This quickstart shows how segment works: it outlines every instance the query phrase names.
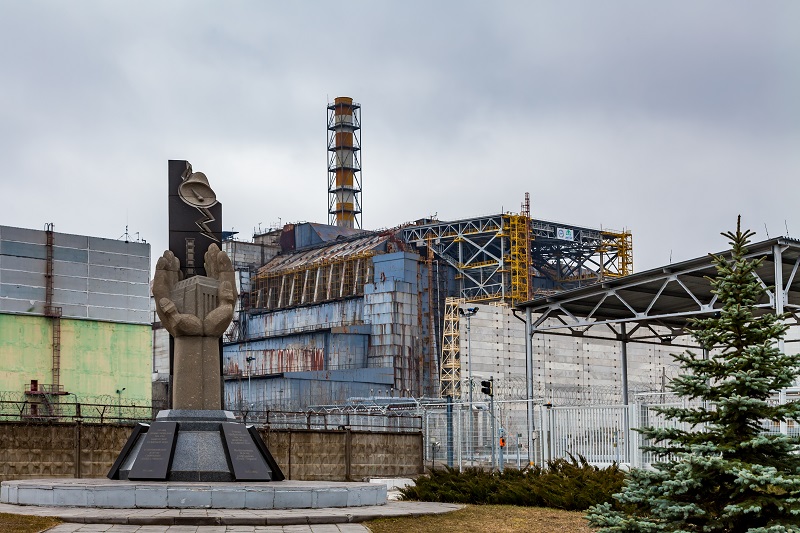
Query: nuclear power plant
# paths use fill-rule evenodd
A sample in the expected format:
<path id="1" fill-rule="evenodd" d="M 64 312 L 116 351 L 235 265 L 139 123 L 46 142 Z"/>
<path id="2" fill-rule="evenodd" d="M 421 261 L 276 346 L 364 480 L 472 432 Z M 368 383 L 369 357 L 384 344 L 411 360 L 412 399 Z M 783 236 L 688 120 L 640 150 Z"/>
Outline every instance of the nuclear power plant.
<path id="1" fill-rule="evenodd" d="M 296 410 L 367 401 L 458 398 L 483 378 L 493 377 L 500 398 L 522 398 L 525 390 L 524 324 L 514 315 L 513 306 L 533 298 L 624 276 L 633 272 L 632 232 L 591 228 L 537 219 L 531 215 L 529 193 L 520 194 L 520 210 L 446 221 L 427 217 L 386 230 L 369 231 L 362 224 L 361 105 L 349 97 L 337 97 L 327 107 L 327 146 L 328 224 L 305 222 L 286 224 L 241 241 L 232 236 L 223 243 L 237 270 L 241 295 L 234 323 L 225 338 L 223 357 L 226 402 L 231 408 L 264 411 L 272 409 Z M 543 382 L 557 397 L 609 391 L 619 387 L 619 370 L 610 362 L 599 361 L 552 375 Z M 642 388 L 649 388 L 663 370 L 650 368 L 636 377 Z M 542 349 L 556 352 L 569 347 L 550 341 Z M 591 384 L 576 388 L 576 377 L 583 373 Z M 157 372 L 167 375 L 163 357 Z"/>
<path id="2" fill-rule="evenodd" d="M 455 220 L 409 216 L 390 229 L 370 230 L 363 223 L 361 144 L 361 105 L 347 96 L 326 104 L 327 205 L 318 207 L 323 222 L 298 221 L 255 232 L 250 240 L 222 230 L 222 208 L 204 175 L 184 160 L 168 161 L 169 202 L 186 210 L 170 227 L 170 245 L 186 274 L 204 273 L 203 251 L 213 242 L 226 251 L 233 263 L 237 293 L 232 323 L 222 337 L 221 362 L 223 406 L 238 417 L 264 426 L 350 433 L 363 417 L 369 430 L 420 435 L 419 459 L 435 461 L 442 442 L 450 465 L 496 465 L 498 437 L 514 445 L 517 463 L 581 454 L 596 463 L 645 464 L 633 427 L 659 420 L 651 405 L 673 402 L 668 383 L 681 371 L 671 353 L 698 348 L 688 337 L 689 319 L 717 313 L 720 305 L 708 281 L 716 270 L 707 256 L 635 274 L 632 231 L 543 220 L 532 213 L 529 192 L 518 191 L 519 211 L 484 209 L 482 216 L 464 212 Z M 50 223 L 42 231 L 0 226 L 0 353 L 5 363 L 0 393 L 1 417 L 17 421 L 124 421 L 147 419 L 169 405 L 174 382 L 169 336 L 156 315 L 150 292 L 150 245 L 128 235 L 116 240 L 58 233 Z M 800 312 L 800 241 L 780 236 L 751 246 L 749 255 L 762 261 L 755 274 L 767 292 L 757 306 L 759 312 Z M 800 342 L 794 322 L 785 343 Z M 780 392 L 781 403 L 800 388 Z M 785 423 L 770 430 L 796 431 Z"/>

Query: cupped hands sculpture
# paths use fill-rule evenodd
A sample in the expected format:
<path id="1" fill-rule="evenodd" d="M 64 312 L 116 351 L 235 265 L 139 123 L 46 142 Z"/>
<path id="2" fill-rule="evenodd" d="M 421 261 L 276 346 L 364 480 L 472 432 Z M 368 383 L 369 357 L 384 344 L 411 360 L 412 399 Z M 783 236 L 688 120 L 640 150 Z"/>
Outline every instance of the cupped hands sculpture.
<path id="1" fill-rule="evenodd" d="M 172 409 L 222 409 L 219 340 L 232 320 L 236 296 L 235 274 L 230 258 L 213 243 L 204 256 L 207 276 L 196 276 L 183 280 L 179 259 L 169 250 L 158 259 L 152 289 L 158 315 L 163 325 L 175 339 L 173 368 Z"/>

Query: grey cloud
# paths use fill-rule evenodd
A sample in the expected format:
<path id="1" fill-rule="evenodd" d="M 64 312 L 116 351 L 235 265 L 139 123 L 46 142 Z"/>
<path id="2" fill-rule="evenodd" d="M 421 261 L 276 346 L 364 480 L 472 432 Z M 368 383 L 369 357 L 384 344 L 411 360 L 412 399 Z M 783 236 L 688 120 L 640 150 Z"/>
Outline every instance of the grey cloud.
<path id="1" fill-rule="evenodd" d="M 797 155 L 800 34 L 795 28 L 800 9 L 795 2 L 644 3 L 640 2 L 350 2 L 338 8 L 327 2 L 149 2 L 6 2 L 0 9 L 0 156 L 4 163 L 0 192 L 14 199 L 0 214 L 0 223 L 36 227 L 53 220 L 60 231 L 118 236 L 127 222 L 159 248 L 165 245 L 166 202 L 146 200 L 148 192 L 163 188 L 167 158 L 186 158 L 208 174 L 226 207 L 225 224 L 248 233 L 253 226 L 284 220 L 326 220 L 325 99 L 348 94 L 363 103 L 364 219 L 367 227 L 385 227 L 437 212 L 447 219 L 518 208 L 525 190 L 533 194 L 535 215 L 592 226 L 628 227 L 634 230 L 637 269 L 678 257 L 724 247 L 716 233 L 729 228 L 739 211 L 758 229 L 766 222 L 773 237 L 785 223 L 800 235 L 800 222 L 791 199 L 791 186 L 800 168 Z"/>

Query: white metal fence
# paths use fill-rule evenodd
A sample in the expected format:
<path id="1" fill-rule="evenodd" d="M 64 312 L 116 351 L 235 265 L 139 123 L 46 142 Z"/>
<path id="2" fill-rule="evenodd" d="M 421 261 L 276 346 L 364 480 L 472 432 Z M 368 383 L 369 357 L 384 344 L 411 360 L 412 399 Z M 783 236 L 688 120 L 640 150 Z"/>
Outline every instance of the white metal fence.
<path id="1" fill-rule="evenodd" d="M 553 406 L 540 403 L 533 403 L 532 449 L 528 449 L 526 401 L 496 401 L 493 415 L 489 403 L 480 402 L 421 406 L 422 422 L 425 439 L 425 459 L 427 467 L 445 464 L 461 469 L 472 466 L 487 468 L 520 467 L 530 463 L 541 465 L 551 459 L 582 456 L 591 463 L 601 466 L 615 462 L 625 467 L 647 467 L 656 460 L 652 453 L 642 451 L 640 447 L 649 443 L 635 428 L 648 426 L 659 427 L 678 427 L 689 430 L 689 425 L 676 422 L 655 411 L 655 407 L 688 406 L 697 404 L 648 402 L 642 401 L 628 405 Z M 764 423 L 764 431 L 771 433 L 784 433 L 800 436 L 800 425 L 790 422 L 784 425 Z M 500 446 L 500 437 L 504 439 L 505 447 Z"/>

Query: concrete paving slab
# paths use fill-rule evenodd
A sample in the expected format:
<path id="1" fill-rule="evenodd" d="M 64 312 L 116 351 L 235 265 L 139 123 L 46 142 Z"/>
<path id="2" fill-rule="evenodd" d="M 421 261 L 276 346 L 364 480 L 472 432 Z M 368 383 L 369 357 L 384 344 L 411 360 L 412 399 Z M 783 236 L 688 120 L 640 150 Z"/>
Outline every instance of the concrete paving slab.
<path id="1" fill-rule="evenodd" d="M 283 531 L 286 526 L 308 526 L 314 533 L 318 533 L 315 528 L 325 526 L 320 532 L 334 531 L 332 527 L 351 533 L 362 532 L 367 530 L 348 528 L 359 522 L 382 517 L 405 516 L 415 516 L 444 513 L 459 509 L 461 505 L 418 502 L 391 502 L 385 505 L 350 508 L 336 507 L 312 509 L 261 509 L 257 510 L 237 509 L 106 509 L 55 507 L 41 507 L 21 505 L 0 504 L 0 512 L 44 516 L 54 516 L 66 521 L 72 529 L 54 530 L 47 533 L 84 533 L 108 531 L 114 524 L 136 526 L 140 529 L 127 529 L 136 533 L 189 531 L 199 533 L 229 530 L 220 528 L 240 527 L 253 528 L 247 531 L 270 531 L 266 527 L 278 527 L 272 531 Z"/>
<path id="2" fill-rule="evenodd" d="M 334 525 L 318 526 L 300 526 L 304 529 L 295 529 L 296 526 L 162 526 L 131 526 L 135 529 L 125 529 L 125 533 L 295 533 L 299 531 L 314 533 L 368 533 L 369 531 L 366 527 L 356 524 L 346 524 L 339 526 Z M 87 525 L 71 524 L 62 524 L 47 531 L 47 533 L 116 533 L 124 530 L 100 529 Z"/>

